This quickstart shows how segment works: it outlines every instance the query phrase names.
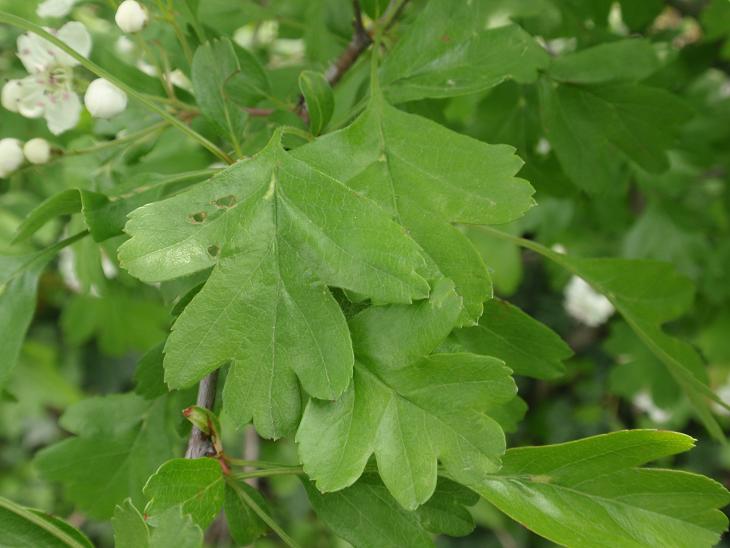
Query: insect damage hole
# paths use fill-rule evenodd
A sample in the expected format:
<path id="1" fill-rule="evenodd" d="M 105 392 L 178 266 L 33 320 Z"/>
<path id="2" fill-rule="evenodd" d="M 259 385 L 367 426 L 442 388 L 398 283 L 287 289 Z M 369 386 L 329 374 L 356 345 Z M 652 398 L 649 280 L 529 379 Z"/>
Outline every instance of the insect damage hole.
<path id="1" fill-rule="evenodd" d="M 233 195 L 229 195 L 216 199 L 213 203 L 216 207 L 224 209 L 230 208 L 234 206 L 236 202 L 236 197 Z"/>
<path id="2" fill-rule="evenodd" d="M 199 212 L 190 214 L 189 217 L 190 222 L 194 224 L 199 224 L 203 223 L 206 219 L 207 218 L 207 214 L 204 210 Z"/>
<path id="3" fill-rule="evenodd" d="M 212 257 L 214 257 L 214 258 L 218 256 L 220 252 L 220 247 L 217 245 L 210 245 L 207 249 L 208 254 Z"/>

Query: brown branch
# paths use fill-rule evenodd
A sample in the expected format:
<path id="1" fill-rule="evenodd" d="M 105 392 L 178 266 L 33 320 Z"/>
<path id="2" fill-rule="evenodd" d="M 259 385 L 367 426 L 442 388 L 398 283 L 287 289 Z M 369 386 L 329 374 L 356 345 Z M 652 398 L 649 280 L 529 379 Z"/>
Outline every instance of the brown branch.
<path id="1" fill-rule="evenodd" d="M 197 427 L 193 426 L 189 439 L 185 458 L 192 459 L 214 455 L 215 451 L 208 436 L 201 432 Z M 196 404 L 197 406 L 212 410 L 215 402 L 218 377 L 218 370 L 211 373 L 202 379 L 199 384 Z"/>
<path id="2" fill-rule="evenodd" d="M 325 72 L 325 78 L 331 86 L 335 86 L 372 42 L 372 38 L 363 24 L 361 7 L 359 0 L 353 0 L 354 19 L 353 21 L 354 33 L 347 47 L 337 59 L 329 66 Z M 304 96 L 300 95 L 295 108 L 295 113 L 307 123 L 309 119 Z"/>

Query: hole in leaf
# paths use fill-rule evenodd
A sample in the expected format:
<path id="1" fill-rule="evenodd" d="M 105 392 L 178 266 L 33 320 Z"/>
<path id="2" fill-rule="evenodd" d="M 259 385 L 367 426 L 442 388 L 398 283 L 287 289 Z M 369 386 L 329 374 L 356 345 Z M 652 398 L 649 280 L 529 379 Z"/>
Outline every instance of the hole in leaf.
<path id="1" fill-rule="evenodd" d="M 207 250 L 208 254 L 212 257 L 217 257 L 220 251 L 220 247 L 217 245 L 212 245 L 207 248 Z"/>
<path id="2" fill-rule="evenodd" d="M 236 197 L 233 195 L 228 195 L 217 199 L 214 201 L 214 205 L 219 208 L 224 208 L 226 209 L 234 206 L 236 202 Z"/>
<path id="3" fill-rule="evenodd" d="M 199 212 L 190 214 L 189 219 L 193 224 L 198 224 L 202 223 L 206 220 L 207 216 L 207 214 L 204 210 Z"/>

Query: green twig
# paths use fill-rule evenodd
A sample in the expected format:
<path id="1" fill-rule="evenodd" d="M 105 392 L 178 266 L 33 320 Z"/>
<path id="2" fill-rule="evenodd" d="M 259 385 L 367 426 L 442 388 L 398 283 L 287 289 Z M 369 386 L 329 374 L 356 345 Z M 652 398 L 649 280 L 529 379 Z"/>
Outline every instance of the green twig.
<path id="1" fill-rule="evenodd" d="M 151 126 L 122 136 L 116 139 L 104 141 L 85 148 L 73 149 L 63 151 L 63 156 L 80 155 L 90 153 L 94 153 L 104 149 L 114 147 L 132 141 L 138 141 L 163 129 L 169 125 L 169 121 L 162 121 Z"/>

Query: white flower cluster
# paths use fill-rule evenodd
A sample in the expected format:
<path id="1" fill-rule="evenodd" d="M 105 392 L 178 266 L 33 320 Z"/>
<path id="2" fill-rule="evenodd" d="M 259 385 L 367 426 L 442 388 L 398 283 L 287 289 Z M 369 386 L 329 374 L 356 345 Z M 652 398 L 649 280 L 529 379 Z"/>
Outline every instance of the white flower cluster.
<path id="1" fill-rule="evenodd" d="M 51 133 L 57 135 L 75 127 L 78 123 L 82 108 L 80 98 L 74 90 L 74 67 L 80 63 L 73 57 L 36 34 L 28 33 L 17 38 L 18 56 L 29 74 L 26 78 L 9 80 L 2 89 L 1 102 L 4 108 L 28 118 L 44 117 Z M 127 104 L 126 94 L 104 79 L 97 79 L 91 83 L 86 91 L 84 102 L 91 115 L 98 118 L 109 118 L 124 111 Z M 68 22 L 58 30 L 46 29 L 85 58 L 91 52 L 91 38 L 84 25 L 78 22 Z"/>
<path id="2" fill-rule="evenodd" d="M 81 104 L 77 94 L 73 91 L 73 68 L 79 64 L 77 60 L 36 34 L 28 33 L 20 36 L 17 41 L 18 55 L 29 75 L 23 79 L 11 80 L 2 89 L 2 105 L 7 109 L 29 118 L 44 117 L 52 134 L 59 134 L 74 127 L 78 121 L 81 110 Z M 91 50 L 91 37 L 83 24 L 76 22 L 69 22 L 58 30 L 47 30 L 83 56 L 88 56 Z"/>
<path id="3" fill-rule="evenodd" d="M 610 301 L 604 296 L 598 293 L 587 283 L 581 278 L 577 276 L 573 276 L 567 285 L 564 292 L 564 308 L 570 316 L 584 324 L 591 327 L 596 327 L 606 322 L 615 310 Z"/>
<path id="4" fill-rule="evenodd" d="M 49 161 L 51 156 L 51 148 L 49 143 L 45 139 L 39 138 L 34 138 L 30 140 L 23 145 L 18 139 L 10 138 L 4 138 L 0 140 L 0 178 L 4 178 L 11 174 L 21 166 L 25 160 L 32 164 L 43 164 Z"/>

